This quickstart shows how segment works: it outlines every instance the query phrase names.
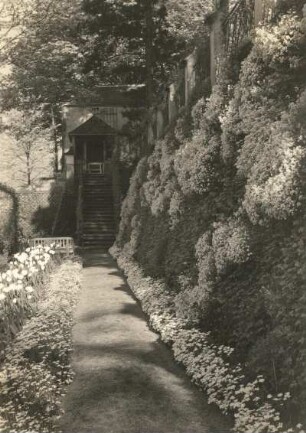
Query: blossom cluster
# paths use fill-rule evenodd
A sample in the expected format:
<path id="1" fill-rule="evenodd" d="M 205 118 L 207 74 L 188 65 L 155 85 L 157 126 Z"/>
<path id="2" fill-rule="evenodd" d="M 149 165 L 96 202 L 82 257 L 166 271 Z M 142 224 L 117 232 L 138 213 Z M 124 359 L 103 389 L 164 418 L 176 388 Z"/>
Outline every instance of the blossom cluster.
<path id="1" fill-rule="evenodd" d="M 214 251 L 215 265 L 218 273 L 224 272 L 227 268 L 227 266 L 235 263 L 240 264 L 246 262 L 249 258 L 251 254 L 250 251 L 248 230 L 239 218 L 231 218 L 223 223 L 215 223 L 215 225 L 212 240 L 212 246 Z"/>
<path id="2" fill-rule="evenodd" d="M 39 300 L 35 316 L 28 320 L 13 342 L 5 351 L 4 361 L 0 370 L 0 380 L 1 384 L 0 395 L 1 402 L 0 413 L 0 423 L 1 431 L 28 432 L 52 432 L 57 431 L 57 424 L 62 412 L 62 400 L 66 387 L 73 379 L 73 374 L 70 364 L 70 354 L 72 349 L 71 330 L 73 322 L 72 314 L 80 287 L 81 265 L 77 261 L 65 260 L 52 273 L 45 287 L 46 297 Z"/>
<path id="3" fill-rule="evenodd" d="M 303 341 L 299 314 L 286 315 L 286 304 L 293 312 L 297 305 L 305 306 L 305 299 L 298 289 L 304 285 L 303 254 L 296 256 L 286 249 L 291 238 L 290 231 L 297 227 L 301 244 L 306 234 L 300 218 L 305 202 L 306 119 L 305 64 L 305 21 L 289 13 L 269 24 L 260 26 L 252 35 L 252 45 L 247 54 L 244 50 L 234 59 L 220 65 L 221 74 L 209 98 L 201 98 L 190 113 L 185 107 L 185 118 L 180 117 L 163 139 L 157 141 L 151 155 L 142 159 L 135 172 L 122 211 L 122 216 L 117 244 L 127 256 L 137 258 L 147 275 L 163 277 L 175 293 L 172 309 L 150 314 L 157 329 L 172 329 L 169 320 L 173 312 L 190 327 L 198 323 L 212 331 L 211 337 L 237 348 L 236 356 L 246 362 L 252 371 L 264 373 L 267 387 L 274 388 L 274 368 L 266 360 L 265 341 L 270 341 L 285 352 L 288 339 L 297 348 Z M 290 389 L 292 393 L 291 408 L 303 407 L 300 386 L 293 385 L 292 377 L 301 377 L 299 373 L 305 358 L 293 351 L 276 363 L 276 375 L 283 389 Z M 240 408 L 238 424 L 243 424 L 248 417 L 254 421 L 253 406 Z M 153 298 L 162 299 L 154 281 L 148 282 L 142 290 Z M 273 413 L 263 404 L 260 409 L 271 422 Z M 289 375 L 287 365 L 292 365 L 293 375 Z M 237 62 L 240 55 L 245 57 L 238 67 Z M 251 260 L 256 264 L 256 272 L 250 264 Z M 140 297 L 144 296 L 141 288 L 137 288 Z M 265 428 L 259 421 L 258 431 Z M 149 284 L 156 288 L 150 292 Z"/>
<path id="4" fill-rule="evenodd" d="M 301 172 L 306 156 L 306 149 L 297 143 L 289 133 L 284 131 L 284 126 L 279 121 L 271 135 L 269 142 L 261 152 L 251 170 L 246 188 L 245 196 L 243 202 L 243 206 L 252 222 L 257 223 L 271 218 L 280 219 L 285 219 L 294 214 L 300 206 L 302 193 L 301 176 Z"/>
<path id="5" fill-rule="evenodd" d="M 230 413 L 234 415 L 235 424 L 234 431 L 244 433 L 251 433 L 255 431 L 259 433 L 275 432 L 284 433 L 295 432 L 304 433 L 303 426 L 299 423 L 295 429 L 286 429 L 281 419 L 279 410 L 290 398 L 290 392 L 283 393 L 273 396 L 265 392 L 265 378 L 260 374 L 253 380 L 248 382 L 244 373 L 243 367 L 239 364 L 235 364 L 231 359 L 234 349 L 230 347 L 213 344 L 210 340 L 210 335 L 195 328 L 190 328 L 188 322 L 177 317 L 175 312 L 173 295 L 166 291 L 164 282 L 145 277 L 142 270 L 133 259 L 129 257 L 116 247 L 112 247 L 111 253 L 127 276 L 129 285 L 135 295 L 140 301 L 144 310 L 149 316 L 150 324 L 161 336 L 162 341 L 172 346 L 175 359 L 184 365 L 188 374 L 196 384 L 202 388 L 207 393 L 209 403 L 216 403 L 224 414 Z"/>
<path id="6" fill-rule="evenodd" d="M 213 139 L 206 143 L 201 130 L 196 132 L 191 141 L 186 142 L 182 148 L 178 150 L 175 160 L 175 170 L 179 184 L 184 194 L 186 195 L 194 193 L 201 194 L 208 192 L 218 180 L 218 174 L 216 167 L 219 155 L 219 143 Z"/>
<path id="7" fill-rule="evenodd" d="M 145 200 L 145 203 L 149 205 L 153 215 L 157 215 L 168 208 L 169 202 L 173 194 L 176 189 L 176 185 L 174 179 L 174 170 L 173 166 L 174 158 L 173 150 L 169 145 L 169 140 L 165 139 L 166 140 L 161 140 L 156 143 L 153 153 L 148 157 L 148 167 L 147 178 L 142 187 Z"/>
<path id="8" fill-rule="evenodd" d="M 34 309 L 38 297 L 42 295 L 42 289 L 45 277 L 49 274 L 53 266 L 54 262 L 53 258 L 56 250 L 51 246 L 36 246 L 38 247 L 28 248 L 23 252 L 15 254 L 6 271 L 0 274 L 0 303 L 1 319 L 0 323 L 1 335 L 0 346 L 2 350 L 21 328 L 25 319 L 31 315 Z"/>

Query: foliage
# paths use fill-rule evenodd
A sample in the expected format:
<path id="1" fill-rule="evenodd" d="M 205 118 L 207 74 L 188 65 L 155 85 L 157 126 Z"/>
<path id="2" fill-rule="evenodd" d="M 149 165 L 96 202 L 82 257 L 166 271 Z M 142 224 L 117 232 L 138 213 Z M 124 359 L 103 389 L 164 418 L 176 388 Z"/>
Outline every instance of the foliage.
<path id="1" fill-rule="evenodd" d="M 14 431 L 18 432 L 29 431 L 54 432 L 56 428 L 56 422 L 62 413 L 61 401 L 66 385 L 71 382 L 73 375 L 70 366 L 72 314 L 80 284 L 80 264 L 66 259 L 55 271 L 46 287 L 43 299 L 39 300 L 37 312 L 33 318 L 26 323 L 14 342 L 6 351 L 5 360 L 0 373 L 2 385 L 0 393 L 1 408 L 0 413 L 2 419 L 4 431 Z"/>
<path id="2" fill-rule="evenodd" d="M 18 225 L 19 207 L 19 203 L 17 195 L 15 190 L 5 184 L 0 183 L 0 216 L 1 220 L 0 231 L 0 254 L 11 254 L 17 248 L 18 240 Z"/>
<path id="3" fill-rule="evenodd" d="M 85 61 L 85 71 L 91 79 L 93 83 L 118 84 L 142 83 L 146 82 L 147 76 L 146 65 L 148 60 L 146 56 L 150 55 L 150 61 L 153 66 L 153 74 L 156 90 L 167 81 L 170 72 L 179 60 L 181 54 L 186 48 L 186 40 L 180 40 L 169 29 L 169 24 L 167 20 L 168 9 L 168 3 L 161 0 L 152 0 L 140 2 L 124 0 L 102 1 L 93 1 L 83 0 L 83 10 L 86 16 L 82 28 L 82 38 L 83 42 L 82 49 Z M 149 26 L 148 19 L 148 9 L 152 9 L 152 19 Z M 148 37 L 151 47 L 149 55 L 148 51 Z M 149 35 L 148 26 L 152 27 Z"/>
<path id="4" fill-rule="evenodd" d="M 233 357 L 244 365 L 247 378 L 251 383 L 255 374 L 264 375 L 267 393 L 291 393 L 292 399 L 282 416 L 293 421 L 303 415 L 305 400 L 305 341 L 303 332 L 305 301 L 303 290 L 305 282 L 303 242 L 305 238 L 305 228 L 302 221 L 305 210 L 305 174 L 303 169 L 305 162 L 305 52 L 306 42 L 304 21 L 294 14 L 290 13 L 255 31 L 250 51 L 242 62 L 238 82 L 232 81 L 230 73 L 231 63 L 222 65 L 223 73 L 209 98 L 202 98 L 185 117 L 193 128 L 192 135 L 181 118 L 163 140 L 157 142 L 152 153 L 136 170 L 124 204 L 117 245 L 123 253 L 137 260 L 147 276 L 165 280 L 168 292 L 173 296 L 176 315 L 189 326 L 197 326 L 209 335 L 209 340 L 214 344 L 234 348 Z M 268 408 L 263 405 L 259 412 L 268 419 Z M 252 407 L 245 410 L 245 417 L 253 417 Z"/>
<path id="5" fill-rule="evenodd" d="M 169 33 L 190 42 L 198 38 L 203 37 L 203 32 L 207 31 L 207 28 L 203 24 L 205 19 L 214 9 L 214 2 L 210 0 L 169 0 L 166 5 L 167 11 L 167 20 L 169 27 Z"/>
<path id="6" fill-rule="evenodd" d="M 80 62 L 80 52 L 77 45 L 78 37 L 77 27 L 82 19 L 79 0 L 69 0 L 62 4 L 48 0 L 28 1 L 9 0 L 2 11 L 2 17 L 14 31 L 8 31 L 8 42 L 2 37 L 2 52 L 5 57 L 5 61 L 11 66 L 11 74 L 9 74 L 8 80 L 2 91 L 4 96 L 4 105 L 9 104 L 9 108 L 40 103 L 49 103 L 56 104 L 66 101 L 74 92 L 80 78 L 77 73 Z"/>
<path id="7" fill-rule="evenodd" d="M 42 114 L 40 109 L 35 109 L 24 111 L 13 109 L 2 113 L 1 119 L 3 129 L 14 139 L 9 143 L 9 147 L 10 154 L 9 159 L 12 163 L 11 176 L 19 186 L 35 186 L 42 176 L 47 176 L 51 174 L 52 155 L 51 151 L 52 147 L 50 128 L 42 128 L 41 123 Z"/>
<path id="8" fill-rule="evenodd" d="M 235 432 L 285 432 L 286 428 L 280 420 L 279 408 L 285 405 L 290 398 L 290 393 L 280 393 L 275 396 L 266 394 L 264 386 L 265 381 L 262 375 L 258 375 L 254 380 L 248 382 L 246 378 L 242 367 L 233 363 L 232 357 L 233 349 L 225 346 L 218 346 L 212 343 L 209 333 L 204 333 L 194 328 L 188 329 L 188 324 L 184 320 L 176 318 L 173 295 L 169 292 L 163 281 L 145 277 L 141 269 L 134 260 L 113 247 L 111 251 L 128 278 L 128 282 L 135 295 L 140 300 L 143 310 L 148 314 L 151 326 L 160 333 L 163 341 L 172 345 L 173 353 L 176 360 L 184 365 L 192 380 L 207 392 L 210 403 L 216 403 L 224 413 L 233 413 L 235 420 Z M 303 432 L 300 424 L 296 431 Z"/>

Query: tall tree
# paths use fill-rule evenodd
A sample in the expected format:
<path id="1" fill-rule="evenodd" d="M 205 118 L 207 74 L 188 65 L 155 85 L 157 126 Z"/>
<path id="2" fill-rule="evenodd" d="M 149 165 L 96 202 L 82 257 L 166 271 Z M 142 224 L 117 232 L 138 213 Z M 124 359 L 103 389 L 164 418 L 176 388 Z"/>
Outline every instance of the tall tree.
<path id="1" fill-rule="evenodd" d="M 86 17 L 82 31 L 84 44 L 83 51 L 85 62 L 85 71 L 92 76 L 93 80 L 96 84 L 120 84 L 147 83 L 151 87 L 150 81 L 154 81 L 152 87 L 156 91 L 161 83 L 167 81 L 171 70 L 181 56 L 184 45 L 183 40 L 178 40 L 168 32 L 166 17 L 167 11 L 164 0 L 83 0 L 83 7 Z"/>
<path id="2" fill-rule="evenodd" d="M 10 67 L 10 74 L 1 82 L 1 110 L 9 110 L 17 107 L 23 110 L 29 110 L 34 106 L 41 106 L 41 126 L 53 129 L 54 150 L 56 156 L 60 140 L 60 110 L 62 103 L 70 100 L 84 85 L 84 78 L 82 74 L 82 56 L 78 47 L 78 27 L 83 18 L 79 0 L 67 0 L 61 3 L 50 0 L 8 0 L 3 12 L 3 19 L 6 23 L 9 30 L 1 40 L 3 49 L 2 61 Z M 59 169 L 57 159 L 55 159 L 55 170 Z M 9 40 L 10 44 L 4 45 Z"/>
<path id="3" fill-rule="evenodd" d="M 1 180 L 13 184 L 17 187 L 25 186 L 29 187 L 36 186 L 38 181 L 43 177 L 51 175 L 53 158 L 51 132 L 50 128 L 42 128 L 41 123 L 41 118 L 42 114 L 40 109 L 24 111 L 13 109 L 6 112 L 2 113 L 1 119 L 2 123 L 1 146 L 2 153 L 5 157 L 2 158 L 0 166 L 2 171 Z"/>

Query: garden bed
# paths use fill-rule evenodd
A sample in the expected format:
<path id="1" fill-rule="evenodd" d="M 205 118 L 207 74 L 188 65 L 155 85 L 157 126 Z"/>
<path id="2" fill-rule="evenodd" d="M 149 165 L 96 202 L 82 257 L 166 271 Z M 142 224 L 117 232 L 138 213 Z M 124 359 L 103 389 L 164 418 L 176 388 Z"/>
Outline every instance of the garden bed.
<path id="1" fill-rule="evenodd" d="M 289 393 L 282 393 L 273 396 L 265 392 L 265 378 L 259 375 L 251 382 L 246 380 L 243 367 L 233 363 L 232 358 L 233 349 L 225 346 L 218 346 L 212 343 L 209 333 L 205 333 L 195 328 L 191 328 L 189 324 L 183 320 L 176 317 L 173 296 L 163 281 L 144 276 L 143 271 L 134 259 L 125 254 L 115 246 L 110 251 L 127 277 L 128 284 L 136 297 L 141 303 L 143 310 L 148 315 L 151 327 L 160 334 L 162 341 L 171 346 L 175 359 L 185 367 L 187 373 L 195 383 L 207 393 L 209 403 L 215 403 L 224 413 L 233 415 L 235 420 L 234 431 L 244 433 L 250 433 L 295 432 L 304 433 L 302 425 L 298 424 L 295 428 L 287 428 L 282 421 L 280 414 L 290 397 Z"/>
<path id="2" fill-rule="evenodd" d="M 75 259 L 65 259 L 62 263 L 55 266 L 49 276 L 40 287 L 40 293 L 32 317 L 25 320 L 22 328 L 4 351 L 4 359 L 0 372 L 1 387 L 0 392 L 0 430 L 4 432 L 56 432 L 56 423 L 62 412 L 62 398 L 66 387 L 72 380 L 72 372 L 70 367 L 71 337 L 71 330 L 73 322 L 73 310 L 78 296 L 81 274 L 81 263 Z"/>

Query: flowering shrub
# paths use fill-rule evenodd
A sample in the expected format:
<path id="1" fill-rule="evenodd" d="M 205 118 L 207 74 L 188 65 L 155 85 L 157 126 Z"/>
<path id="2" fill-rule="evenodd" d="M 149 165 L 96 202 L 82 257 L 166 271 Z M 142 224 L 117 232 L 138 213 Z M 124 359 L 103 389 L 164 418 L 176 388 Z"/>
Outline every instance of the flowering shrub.
<path id="1" fill-rule="evenodd" d="M 46 279 L 48 275 L 54 267 L 55 262 L 53 258 L 55 253 L 54 249 L 48 246 L 44 247 L 40 247 L 28 248 L 23 252 L 15 254 L 12 261 L 9 264 L 8 270 L 0 275 L 0 309 L 1 313 L 0 326 L 0 348 L 3 349 L 8 342 L 12 339 L 21 328 L 26 318 L 30 317 L 35 311 L 37 302 L 40 297 L 45 296 L 44 289 Z"/>
<path id="2" fill-rule="evenodd" d="M 120 222 L 119 233 L 117 239 L 118 244 L 122 246 L 130 239 L 131 233 L 131 221 L 138 209 L 139 193 L 147 173 L 147 158 L 143 157 L 139 162 L 133 175 L 130 180 L 130 187 L 126 197 L 122 205 L 121 212 L 121 218 Z"/>
<path id="3" fill-rule="evenodd" d="M 11 346 L 6 349 L 4 362 L 0 371 L 1 388 L 0 393 L 0 417 L 5 431 L 23 432 L 27 431 L 46 432 L 54 432 L 57 420 L 62 413 L 61 402 L 66 385 L 70 383 L 73 377 L 70 366 L 72 311 L 76 301 L 79 288 L 81 265 L 77 262 L 67 260 L 55 270 L 46 288 L 46 297 L 39 301 L 36 315 L 27 322 L 16 338 Z M 19 257 L 23 260 L 23 256 Z"/>
<path id="4" fill-rule="evenodd" d="M 191 139 L 187 139 L 177 151 L 175 155 L 174 164 L 175 173 L 180 187 L 183 193 L 187 196 L 194 193 L 199 194 L 203 194 L 215 189 L 218 184 L 220 174 L 220 170 L 222 166 L 220 159 L 220 149 L 221 145 L 220 134 L 220 118 L 223 112 L 226 101 L 226 92 L 224 92 L 223 86 L 215 86 L 213 94 L 205 101 L 199 102 L 193 114 L 195 126 L 195 130 Z M 202 116 L 199 114 L 204 110 Z"/>
<path id="5" fill-rule="evenodd" d="M 149 316 L 151 326 L 158 332 L 165 343 L 171 344 L 175 359 L 186 367 L 187 372 L 195 383 L 205 389 L 208 395 L 209 403 L 216 403 L 225 414 L 233 412 L 235 420 L 235 431 L 253 433 L 281 432 L 285 433 L 285 428 L 280 419 L 279 408 L 284 405 L 286 401 L 290 399 L 290 393 L 280 393 L 274 397 L 265 393 L 264 386 L 265 381 L 262 375 L 258 375 L 252 382 L 247 381 L 241 365 L 234 365 L 230 358 L 233 353 L 233 348 L 211 344 L 209 333 L 204 333 L 194 328 L 188 330 L 188 324 L 185 320 L 177 318 L 175 314 L 173 295 L 168 292 L 163 282 L 144 277 L 143 272 L 135 261 L 120 252 L 117 248 L 113 247 L 110 252 L 117 260 L 119 265 L 124 271 L 128 279 L 129 284 L 135 295 L 141 302 L 143 309 Z M 300 424 L 295 431 L 302 433 L 302 428 Z"/>
<path id="6" fill-rule="evenodd" d="M 231 218 L 223 223 L 215 223 L 212 241 L 212 247 L 214 252 L 214 256 L 216 269 L 219 274 L 225 271 L 228 265 L 235 263 L 239 264 L 247 261 L 250 256 L 249 235 L 247 229 L 243 224 L 241 220 L 237 218 Z"/>
<path id="7" fill-rule="evenodd" d="M 219 158 L 219 143 L 212 139 L 210 143 L 205 143 L 205 139 L 203 139 L 202 130 L 195 133 L 191 142 L 187 142 L 182 148 L 178 150 L 175 161 L 175 170 L 180 187 L 184 194 L 186 195 L 194 193 L 202 194 L 208 192 L 213 185 L 215 185 L 218 179 L 218 173 L 216 167 Z"/>
<path id="8" fill-rule="evenodd" d="M 174 137 L 171 134 L 163 140 L 157 141 L 154 149 L 148 160 L 148 166 L 147 179 L 143 184 L 142 188 L 144 196 L 143 205 L 149 205 L 152 215 L 156 216 L 167 210 L 174 194 L 178 191 L 178 182 L 177 182 L 174 170 L 174 154 L 176 146 Z"/>
<path id="9" fill-rule="evenodd" d="M 201 287 L 205 288 L 210 280 L 214 280 L 216 275 L 215 260 L 212 244 L 212 236 L 210 232 L 205 232 L 199 239 L 196 245 L 196 251 L 197 263 L 199 272 L 199 276 L 198 280 Z"/>
<path id="10" fill-rule="evenodd" d="M 184 196 L 181 190 L 177 190 L 175 191 L 174 191 L 170 200 L 168 212 L 170 220 L 170 227 L 173 228 L 177 225 L 180 219 L 180 218 L 184 211 Z"/>
<path id="11" fill-rule="evenodd" d="M 305 160 L 306 150 L 301 143 L 290 134 L 290 124 L 286 120 L 276 123 L 270 127 L 271 133 L 269 140 L 258 156 L 250 171 L 247 184 L 243 205 L 251 221 L 255 223 L 260 222 L 268 218 L 281 219 L 285 219 L 296 212 L 300 205 L 300 200 L 302 195 L 301 172 Z"/>
<path id="12" fill-rule="evenodd" d="M 247 367 L 247 382 L 252 383 L 255 374 L 264 374 L 267 393 L 285 393 L 289 390 L 292 395 L 286 416 L 293 420 L 304 414 L 306 390 L 304 334 L 306 298 L 302 289 L 305 285 L 305 230 L 303 219 L 306 210 L 305 191 L 306 129 L 305 52 L 306 48 L 305 21 L 291 12 L 254 31 L 251 45 L 237 53 L 236 59 L 220 64 L 221 74 L 209 98 L 203 98 L 189 111 L 185 107 L 185 118 L 181 118 L 163 140 L 159 140 L 146 162 L 139 165 L 125 203 L 117 244 L 126 256 L 134 256 L 147 277 L 158 278 L 159 290 L 150 292 L 150 296 L 160 298 L 160 290 L 171 295 L 177 320 L 182 320 L 185 327 L 199 326 L 203 332 L 209 332 L 209 341 L 224 347 L 235 347 L 234 357 Z M 265 428 L 262 416 L 271 422 L 273 413 L 263 400 L 261 406 L 245 405 L 239 409 L 238 424 L 247 431 L 247 418 L 252 419 L 258 431 Z M 162 315 L 153 316 L 157 327 L 168 328 L 169 309 Z M 288 11 L 289 0 L 284 0 L 280 9 Z M 254 411 L 261 415 L 255 423 Z"/>

